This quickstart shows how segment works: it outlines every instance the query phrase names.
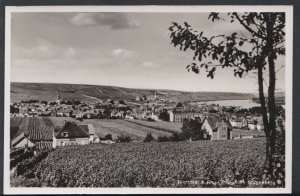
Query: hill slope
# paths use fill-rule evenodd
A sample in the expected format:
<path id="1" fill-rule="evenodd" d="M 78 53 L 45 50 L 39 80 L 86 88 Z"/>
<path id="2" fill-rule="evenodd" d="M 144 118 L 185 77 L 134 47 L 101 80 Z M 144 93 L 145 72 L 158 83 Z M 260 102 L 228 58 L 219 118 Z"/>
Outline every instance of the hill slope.
<path id="1" fill-rule="evenodd" d="M 134 100 L 138 96 L 147 96 L 154 95 L 155 91 L 158 97 L 166 100 L 181 101 L 181 102 L 188 101 L 199 101 L 222 100 L 245 99 L 251 99 L 253 96 L 253 94 L 242 93 L 222 92 L 189 92 L 170 90 L 142 89 L 125 88 L 121 87 L 107 86 L 93 85 L 71 84 L 43 83 L 11 83 L 11 102 L 19 102 L 22 100 L 44 100 L 48 101 L 52 100 L 56 100 L 57 94 L 58 92 L 62 99 L 72 100 L 72 99 L 84 101 L 93 101 L 110 99 L 119 100 L 119 99 L 126 100 Z"/>

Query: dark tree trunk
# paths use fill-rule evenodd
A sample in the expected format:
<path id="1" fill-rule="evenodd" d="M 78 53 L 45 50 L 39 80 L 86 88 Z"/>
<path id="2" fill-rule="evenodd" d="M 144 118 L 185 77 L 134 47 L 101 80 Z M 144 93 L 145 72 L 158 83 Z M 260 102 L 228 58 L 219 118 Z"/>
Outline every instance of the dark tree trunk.
<path id="1" fill-rule="evenodd" d="M 264 55 L 263 55 L 259 61 L 258 64 L 258 78 L 259 94 L 259 98 L 261 105 L 262 115 L 264 127 L 264 131 L 266 136 L 266 153 L 265 166 L 269 165 L 270 155 L 271 157 L 270 148 L 269 150 L 270 142 L 270 135 L 268 118 L 267 111 L 265 96 L 264 97 L 263 71 Z"/>
<path id="2" fill-rule="evenodd" d="M 267 39 L 266 46 L 269 70 L 269 78 L 268 99 L 268 106 L 269 120 L 268 126 L 269 132 L 268 136 L 269 138 L 267 143 L 269 150 L 270 155 L 269 158 L 269 163 L 268 165 L 269 173 L 273 173 L 273 159 L 275 151 L 274 152 L 275 147 L 276 133 L 276 114 L 275 93 L 275 86 L 276 82 L 275 69 L 275 64 L 274 62 L 275 58 L 275 54 L 273 48 L 274 41 L 273 40 L 273 32 L 274 28 L 275 18 L 274 14 L 270 13 L 269 12 L 267 19 L 266 25 L 267 29 Z"/>

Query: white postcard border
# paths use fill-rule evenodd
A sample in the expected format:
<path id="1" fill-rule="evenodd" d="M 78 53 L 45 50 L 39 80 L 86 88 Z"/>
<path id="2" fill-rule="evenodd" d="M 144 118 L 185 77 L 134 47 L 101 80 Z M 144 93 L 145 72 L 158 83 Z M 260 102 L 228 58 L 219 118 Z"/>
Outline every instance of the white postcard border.
<path id="1" fill-rule="evenodd" d="M 209 194 L 217 193 L 221 194 L 236 193 L 291 193 L 292 187 L 292 115 L 293 63 L 293 6 L 289 5 L 282 5 L 244 6 L 233 6 L 226 5 L 222 6 L 5 6 L 5 74 L 4 125 L 4 138 L 10 138 L 9 134 L 10 126 L 10 114 L 9 110 L 10 98 L 10 85 L 11 49 L 11 14 L 14 12 L 155 12 L 200 12 L 204 13 L 215 12 L 240 12 L 244 11 L 251 12 L 286 12 L 286 31 L 285 84 L 286 118 L 286 149 L 286 188 L 43 188 L 29 188 L 10 187 L 10 177 L 9 158 L 10 144 L 9 140 L 4 139 L 4 187 L 4 194 L 152 194 L 163 193 L 170 194 L 174 193 Z"/>

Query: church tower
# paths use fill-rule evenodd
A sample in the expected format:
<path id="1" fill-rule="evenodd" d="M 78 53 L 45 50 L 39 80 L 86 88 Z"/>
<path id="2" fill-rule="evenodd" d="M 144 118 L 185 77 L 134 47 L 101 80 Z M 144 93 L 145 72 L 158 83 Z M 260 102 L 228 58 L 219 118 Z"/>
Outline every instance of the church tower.
<path id="1" fill-rule="evenodd" d="M 56 101 L 58 105 L 60 105 L 61 99 L 59 92 L 57 92 L 57 100 Z"/>

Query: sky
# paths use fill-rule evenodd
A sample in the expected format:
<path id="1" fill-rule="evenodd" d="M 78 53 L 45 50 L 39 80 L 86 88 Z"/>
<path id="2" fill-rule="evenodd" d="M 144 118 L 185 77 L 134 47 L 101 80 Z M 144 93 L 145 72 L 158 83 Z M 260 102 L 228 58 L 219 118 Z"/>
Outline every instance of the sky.
<path id="1" fill-rule="evenodd" d="M 12 13 L 11 30 L 11 82 L 35 82 L 89 84 L 152 89 L 167 89 L 187 91 L 211 91 L 256 93 L 258 88 L 257 80 L 247 76 L 242 78 L 234 77 L 233 70 L 229 69 L 221 69 L 217 71 L 214 79 L 207 78 L 204 70 L 198 74 L 186 71 L 186 66 L 193 62 L 192 53 L 181 51 L 170 44 L 169 31 L 168 29 L 172 22 L 182 23 L 186 21 L 196 30 L 204 31 L 204 35 L 230 34 L 235 31 L 247 35 L 238 23 L 211 22 L 208 18 L 208 13 L 127 13 L 123 12 L 107 13 L 102 12 L 86 13 L 45 13 L 32 13 Z M 277 91 L 284 91 L 284 68 L 277 72 Z M 279 58 L 278 64 L 284 64 L 284 58 Z"/>

